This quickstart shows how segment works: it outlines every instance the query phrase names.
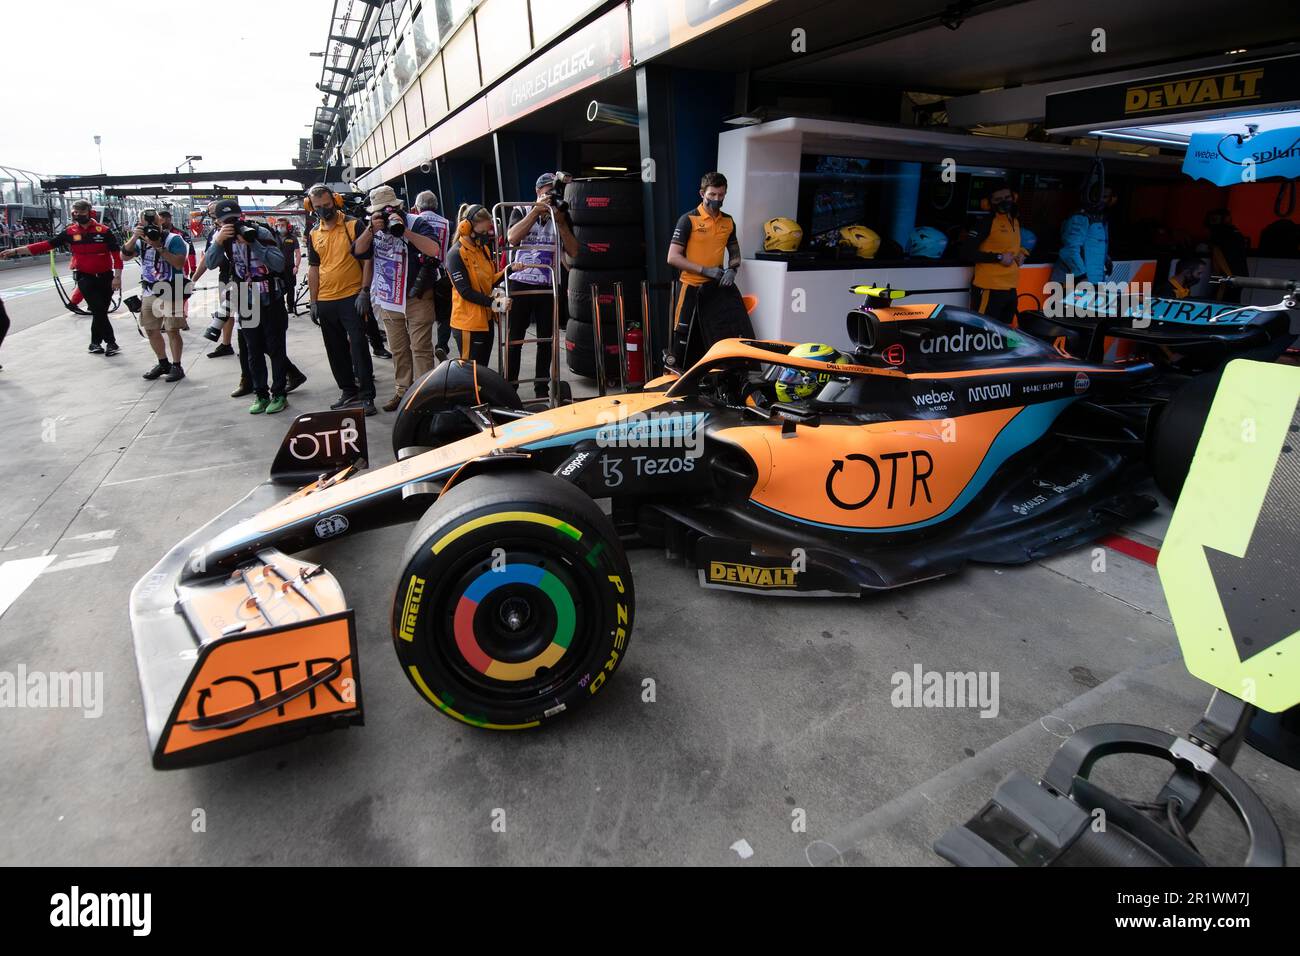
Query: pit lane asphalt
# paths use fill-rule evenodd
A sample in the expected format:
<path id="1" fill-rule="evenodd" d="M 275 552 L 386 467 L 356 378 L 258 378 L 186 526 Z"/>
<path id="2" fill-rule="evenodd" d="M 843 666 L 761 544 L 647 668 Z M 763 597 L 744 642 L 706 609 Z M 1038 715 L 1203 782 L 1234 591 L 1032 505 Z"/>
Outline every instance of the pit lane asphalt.
<path id="1" fill-rule="evenodd" d="M 143 382 L 152 355 L 123 311 L 113 318 L 124 352 L 113 360 L 85 354 L 88 319 L 69 317 L 47 289 L 7 301 L 16 327 L 0 351 L 0 414 L 4 423 L 0 563 L 49 554 L 58 556 L 0 617 L 0 670 L 102 672 L 103 716 L 62 709 L 0 709 L 0 862 L 7 864 L 465 863 L 786 864 L 943 864 L 929 846 L 947 827 L 971 816 L 1013 768 L 1037 777 L 1070 731 L 1100 721 L 1127 721 L 1182 733 L 1195 722 L 1210 693 L 1182 665 L 1153 567 L 1108 549 L 1098 573 L 1091 548 L 1014 570 L 974 567 L 955 577 L 865 600 L 781 600 L 699 589 L 693 573 L 646 549 L 631 553 L 639 602 L 627 661 L 590 708 L 537 733 L 476 732 L 438 715 L 413 691 L 395 663 L 386 624 L 405 527 L 387 529 L 309 553 L 334 571 L 357 612 L 366 724 L 208 767 L 162 773 L 150 769 L 127 615 L 129 589 L 173 543 L 261 482 L 291 416 L 250 418 L 246 401 L 226 397 L 239 375 L 235 359 L 205 359 L 205 304 L 193 306 L 183 383 Z M 998 671 L 1001 709 L 990 719 L 973 710 L 894 708 L 891 674 L 923 670 Z M 1300 775 L 1244 747 L 1235 768 L 1259 792 L 1286 836 L 1292 861 L 1300 858 Z M 316 328 L 304 317 L 291 320 L 290 353 L 310 378 L 290 399 L 295 414 L 320 409 L 336 397 Z M 1243 845 L 1236 820 L 1217 802 L 1193 835 L 1213 861 L 1239 860 Z M 1120 794 L 1150 798 L 1162 776 L 1147 760 L 1101 764 L 1098 777 Z M 368 420 L 375 467 L 387 463 L 392 415 Z M 1168 507 L 1132 534 L 1158 542 Z M 379 360 L 380 398 L 391 388 L 391 365 Z M 654 680 L 655 702 L 643 700 L 646 680 Z M 27 277 L 6 271 L 0 288 Z"/>

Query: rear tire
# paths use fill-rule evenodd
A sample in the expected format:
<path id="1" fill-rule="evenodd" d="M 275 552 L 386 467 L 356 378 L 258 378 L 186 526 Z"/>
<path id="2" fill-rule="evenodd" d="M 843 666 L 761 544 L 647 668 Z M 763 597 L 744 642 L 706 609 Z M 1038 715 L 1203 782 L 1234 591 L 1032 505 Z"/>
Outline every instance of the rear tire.
<path id="1" fill-rule="evenodd" d="M 480 728 L 510 730 L 533 727 L 586 703 L 599 691 L 624 657 L 633 624 L 634 596 L 630 568 L 614 527 L 589 496 L 570 484 L 545 472 L 514 471 L 475 476 L 442 495 L 412 531 L 405 551 L 392 613 L 393 639 L 400 664 L 421 696 L 447 716 Z"/>
<path id="2" fill-rule="evenodd" d="M 1155 424 L 1149 448 L 1149 465 L 1157 487 L 1172 501 L 1177 501 L 1184 483 L 1222 375 L 1222 369 L 1193 378 L 1179 389 L 1160 412 Z"/>

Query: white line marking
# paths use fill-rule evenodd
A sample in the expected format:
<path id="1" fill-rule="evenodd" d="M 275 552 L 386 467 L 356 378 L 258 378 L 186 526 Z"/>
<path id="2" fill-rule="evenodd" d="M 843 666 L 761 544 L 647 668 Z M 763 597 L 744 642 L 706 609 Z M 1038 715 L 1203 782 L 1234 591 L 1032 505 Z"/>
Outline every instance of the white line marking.
<path id="1" fill-rule="evenodd" d="M 217 469 L 234 467 L 245 463 L 236 461 L 227 463 L 180 471 L 176 471 L 163 474 L 145 476 L 112 482 L 105 482 L 99 487 L 109 487 L 142 481 L 148 481 L 202 472 Z"/>
<path id="2" fill-rule="evenodd" d="M 55 559 L 54 555 L 7 561 L 0 565 L 0 615 L 4 614 L 13 603 L 47 567 Z"/>
<path id="3" fill-rule="evenodd" d="M 111 561 L 118 550 L 118 545 L 72 554 L 63 560 L 45 569 L 45 573 L 57 572 Z"/>
<path id="4" fill-rule="evenodd" d="M 110 539 L 116 535 L 118 529 L 107 529 L 68 537 L 64 540 L 99 540 Z"/>

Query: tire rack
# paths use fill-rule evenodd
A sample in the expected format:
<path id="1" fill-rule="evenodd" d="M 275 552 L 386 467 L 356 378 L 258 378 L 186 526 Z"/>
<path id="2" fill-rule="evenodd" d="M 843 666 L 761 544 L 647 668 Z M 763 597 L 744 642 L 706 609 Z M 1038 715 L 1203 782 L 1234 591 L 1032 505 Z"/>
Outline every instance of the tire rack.
<path id="1" fill-rule="evenodd" d="M 553 253 L 552 266 L 536 264 L 531 267 L 550 272 L 550 291 L 553 307 L 551 336 L 509 340 L 509 310 L 495 313 L 499 327 L 498 344 L 499 367 L 503 375 L 508 377 L 508 350 L 511 345 L 540 344 L 549 343 L 551 347 L 550 374 L 548 378 L 509 379 L 516 388 L 526 383 L 548 382 L 549 390 L 546 407 L 555 408 L 562 403 L 559 358 L 559 336 L 560 328 L 559 297 L 560 293 L 559 270 L 562 266 L 563 251 L 558 227 L 556 228 L 554 245 L 522 243 L 512 247 L 508 242 L 508 211 L 517 208 L 529 209 L 537 205 L 537 200 L 499 202 L 492 207 L 493 226 L 498 238 L 498 252 L 506 252 L 507 268 L 503 278 L 504 295 L 510 300 L 515 295 L 544 295 L 547 291 L 534 289 L 511 294 L 510 289 L 510 271 L 508 267 L 511 252 L 522 250 L 549 250 Z M 524 405 L 539 403 L 539 399 L 525 400 Z M 515 373 L 522 373 L 523 357 L 521 352 L 520 367 Z"/>

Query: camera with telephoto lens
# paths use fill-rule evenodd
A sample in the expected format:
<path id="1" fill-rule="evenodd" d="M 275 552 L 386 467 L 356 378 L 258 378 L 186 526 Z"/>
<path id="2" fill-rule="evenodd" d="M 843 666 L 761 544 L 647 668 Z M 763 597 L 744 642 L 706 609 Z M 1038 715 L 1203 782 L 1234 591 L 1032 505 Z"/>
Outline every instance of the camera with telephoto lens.
<path id="1" fill-rule="evenodd" d="M 157 224 L 157 214 L 155 210 L 151 209 L 147 209 L 142 212 L 143 230 L 145 237 L 151 241 L 156 242 L 161 241 L 162 235 L 161 229 Z"/>
<path id="2" fill-rule="evenodd" d="M 257 224 L 241 219 L 234 223 L 237 235 L 249 243 L 254 243 L 257 239 L 259 230 Z"/>
<path id="3" fill-rule="evenodd" d="M 543 199 L 553 210 L 563 212 L 568 210 L 569 205 L 564 198 L 564 190 L 568 174 L 561 172 L 556 172 L 552 191 L 544 195 Z"/>
<path id="4" fill-rule="evenodd" d="M 442 268 L 439 260 L 430 256 L 421 256 L 421 260 L 411 292 L 413 299 L 423 299 L 427 293 L 431 292 L 442 277 Z"/>
<path id="5" fill-rule="evenodd" d="M 385 206 L 380 212 L 383 216 L 385 225 L 382 231 L 386 232 L 395 238 L 403 238 L 406 226 L 405 217 L 399 207 L 391 206 Z"/>

